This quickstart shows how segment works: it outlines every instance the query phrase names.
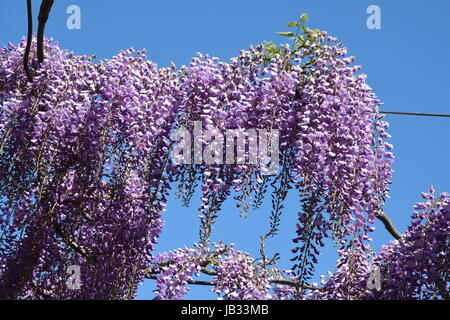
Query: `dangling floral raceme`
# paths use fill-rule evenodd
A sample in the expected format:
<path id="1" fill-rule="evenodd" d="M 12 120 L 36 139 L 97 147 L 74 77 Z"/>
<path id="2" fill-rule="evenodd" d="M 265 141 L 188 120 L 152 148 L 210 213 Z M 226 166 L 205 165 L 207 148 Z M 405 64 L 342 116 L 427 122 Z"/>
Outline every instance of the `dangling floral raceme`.
<path id="1" fill-rule="evenodd" d="M 160 255 L 154 259 L 155 268 L 151 272 L 158 275 L 157 280 L 157 289 L 155 292 L 157 295 L 156 299 L 161 300 L 182 300 L 189 290 L 187 286 L 189 280 L 192 280 L 192 276 L 200 274 L 202 264 L 204 264 L 204 258 L 202 258 L 202 252 L 194 249 L 184 248 L 165 253 Z"/>
<path id="2" fill-rule="evenodd" d="M 328 280 L 324 280 L 322 289 L 311 294 L 314 299 L 422 299 L 448 299 L 450 290 L 450 274 L 449 270 L 450 248 L 450 196 L 446 193 L 436 196 L 432 187 L 429 193 L 422 193 L 425 202 L 416 204 L 412 217 L 412 222 L 403 236 L 400 240 L 394 240 L 388 245 L 382 247 L 379 253 L 375 255 L 364 245 L 360 243 L 352 250 L 343 252 L 337 266 L 338 270 L 330 276 Z M 367 283 L 379 281 L 379 287 L 371 286 Z M 377 280 L 376 277 L 377 268 L 379 273 Z"/>
<path id="3" fill-rule="evenodd" d="M 209 247 L 199 244 L 194 245 L 194 249 L 184 248 L 161 254 L 153 260 L 154 267 L 150 270 L 148 277 L 157 281 L 156 299 L 167 299 L 172 300 L 183 299 L 190 289 L 186 285 L 199 283 L 213 285 L 212 291 L 216 293 L 219 299 L 234 300 L 264 300 L 273 298 L 270 292 L 271 287 L 269 271 L 264 268 L 246 253 L 236 250 L 233 245 L 213 244 Z M 195 280 L 201 274 L 212 276 L 212 282 L 199 282 Z"/>
<path id="4" fill-rule="evenodd" d="M 168 185 L 165 169 L 169 133 L 175 117 L 177 89 L 174 75 L 145 61 L 144 53 L 128 50 L 104 63 L 94 64 L 92 58 L 78 57 L 59 49 L 56 44 L 46 41 L 48 58 L 35 73 L 34 82 L 29 84 L 15 72 L 24 45 L 2 52 L 2 92 L 1 133 L 2 143 L 1 162 L 2 221 L 2 262 L 1 297 L 7 299 L 19 298 L 127 299 L 133 297 L 151 258 L 151 253 L 162 228 L 161 214 L 164 210 Z M 80 290 L 69 290 L 66 283 L 68 277 L 67 268 L 71 265 L 80 265 L 83 285 Z"/>
<path id="5" fill-rule="evenodd" d="M 213 291 L 217 293 L 221 299 L 234 300 L 266 300 L 271 299 L 270 288 L 269 275 L 267 271 L 259 265 L 254 265 L 254 259 L 250 257 L 248 253 L 237 251 L 232 248 L 228 251 L 227 256 L 220 256 L 217 260 L 217 274 L 215 277 L 215 286 Z"/>

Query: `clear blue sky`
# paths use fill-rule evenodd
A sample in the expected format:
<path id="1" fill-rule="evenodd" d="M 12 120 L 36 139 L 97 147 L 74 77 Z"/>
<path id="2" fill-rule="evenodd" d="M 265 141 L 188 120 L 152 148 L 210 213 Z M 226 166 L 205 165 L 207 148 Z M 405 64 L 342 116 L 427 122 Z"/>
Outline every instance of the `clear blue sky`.
<path id="1" fill-rule="evenodd" d="M 148 49 L 149 58 L 162 66 L 167 66 L 171 60 L 178 65 L 187 64 L 196 51 L 227 59 L 237 55 L 239 50 L 266 40 L 285 41 L 274 32 L 284 31 L 284 24 L 297 19 L 299 13 L 306 12 L 310 17 L 309 26 L 327 31 L 344 43 L 368 76 L 368 83 L 385 104 L 385 110 L 417 112 L 450 113 L 450 20 L 450 0 L 411 1 L 351 0 L 291 1 L 245 0 L 209 1 L 203 0 L 182 1 L 114 0 L 56 0 L 47 29 L 46 35 L 59 41 L 61 47 L 73 50 L 76 54 L 97 55 L 100 59 L 112 57 L 120 50 L 130 47 Z M 391 197 L 385 209 L 401 232 L 406 228 L 413 205 L 420 199 L 420 193 L 433 184 L 438 192 L 450 191 L 450 119 L 401 116 L 387 116 L 390 123 L 396 161 Z M 241 219 L 231 199 L 224 207 L 215 229 L 214 239 L 235 243 L 237 248 L 257 254 L 259 249 L 258 237 L 266 231 L 270 207 L 269 194 L 263 208 L 250 214 L 246 220 Z M 157 250 L 169 250 L 198 241 L 198 194 L 190 209 L 182 208 L 177 200 L 172 199 L 164 216 L 166 224 Z M 0 0 L 0 46 L 10 42 L 17 43 L 26 33 L 26 0 Z M 296 213 L 299 207 L 294 191 L 288 198 L 280 236 L 268 242 L 269 255 L 279 251 L 286 262 L 284 266 L 289 267 L 291 240 L 294 234 Z M 66 8 L 73 3 L 81 7 L 82 18 L 81 30 L 69 30 L 66 26 Z M 367 7 L 372 4 L 381 7 L 382 30 L 369 30 L 366 25 Z M 335 249 L 331 247 L 322 253 L 318 270 L 321 274 L 334 269 Z M 392 239 L 378 222 L 373 244 L 376 248 Z M 187 297 L 192 299 L 215 298 L 205 286 L 193 289 Z M 139 298 L 153 298 L 154 281 L 147 281 L 140 287 Z M 34 0 L 35 18 L 40 3 Z"/>

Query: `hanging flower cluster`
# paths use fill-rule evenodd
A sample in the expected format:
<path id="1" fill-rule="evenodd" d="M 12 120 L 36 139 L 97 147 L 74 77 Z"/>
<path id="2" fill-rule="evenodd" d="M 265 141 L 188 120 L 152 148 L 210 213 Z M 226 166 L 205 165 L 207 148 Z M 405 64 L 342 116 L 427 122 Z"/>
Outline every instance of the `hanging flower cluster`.
<path id="1" fill-rule="evenodd" d="M 178 86 L 174 75 L 144 60 L 143 52 L 126 51 L 105 62 L 94 64 L 91 58 L 78 57 L 61 50 L 47 40 L 48 58 L 36 73 L 34 83 L 28 84 L 18 70 L 23 52 L 23 45 L 2 50 L 1 59 L 0 133 L 1 137 L 0 170 L 2 255 L 1 260 L 0 298 L 47 298 L 51 297 L 89 299 L 130 298 L 134 296 L 162 227 L 161 213 L 165 205 L 165 194 L 168 184 L 164 171 L 168 138 L 176 114 Z M 81 265 L 84 285 L 82 290 L 68 290 L 66 283 L 69 275 L 65 272 L 70 265 Z"/>
<path id="2" fill-rule="evenodd" d="M 153 260 L 155 268 L 151 270 L 151 274 L 158 274 L 157 281 L 157 290 L 155 291 L 158 300 L 181 300 L 188 293 L 189 289 L 187 286 L 188 282 L 193 279 L 192 276 L 200 274 L 201 268 L 202 265 L 206 265 L 206 261 L 202 254 L 202 250 L 197 251 L 196 249 L 184 248 L 161 254 Z"/>
<path id="3" fill-rule="evenodd" d="M 212 276 L 212 282 L 205 283 L 214 287 L 210 290 L 217 294 L 219 299 L 232 300 L 263 300 L 272 299 L 269 271 L 264 268 L 246 253 L 234 249 L 234 245 L 227 246 L 222 243 L 212 245 L 210 250 L 198 244 L 195 245 L 195 249 L 184 248 L 161 254 L 152 261 L 155 267 L 151 270 L 150 275 L 156 275 L 157 282 L 156 299 L 183 299 L 190 289 L 186 285 L 195 282 L 193 277 L 202 274 Z M 274 268 L 271 273 L 278 270 Z"/>
<path id="4" fill-rule="evenodd" d="M 412 221 L 402 239 L 391 241 L 390 245 L 383 246 L 377 255 L 373 255 L 370 249 L 360 243 L 342 255 L 337 265 L 338 269 L 328 280 L 324 280 L 322 290 L 311 293 L 311 297 L 315 299 L 409 299 L 419 299 L 450 298 L 450 196 L 446 193 L 436 196 L 432 187 L 429 193 L 422 193 L 425 202 L 417 204 L 411 217 Z M 375 269 L 379 269 L 379 288 L 368 287 L 368 282 L 374 281 Z"/>
<path id="5" fill-rule="evenodd" d="M 215 286 L 213 290 L 223 299 L 232 300 L 267 300 L 271 298 L 271 294 L 269 293 L 270 285 L 268 271 L 262 268 L 260 264 L 254 264 L 254 259 L 249 256 L 249 254 L 238 251 L 231 248 L 226 256 L 222 255 L 217 260 L 217 274 L 215 277 Z"/>

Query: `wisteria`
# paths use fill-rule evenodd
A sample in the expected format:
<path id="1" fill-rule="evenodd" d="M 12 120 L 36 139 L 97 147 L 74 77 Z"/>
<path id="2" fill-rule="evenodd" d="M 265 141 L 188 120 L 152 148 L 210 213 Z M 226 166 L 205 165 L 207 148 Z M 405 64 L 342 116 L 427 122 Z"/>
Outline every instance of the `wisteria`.
<path id="1" fill-rule="evenodd" d="M 188 284 L 203 284 L 212 286 L 211 291 L 217 294 L 219 299 L 232 300 L 259 300 L 280 299 L 292 296 L 296 291 L 279 284 L 272 287 L 272 282 L 277 283 L 276 279 L 280 279 L 282 272 L 275 266 L 270 269 L 264 267 L 260 260 L 259 263 L 247 253 L 235 249 L 233 244 L 229 245 L 213 243 L 209 249 L 205 248 L 198 244 L 194 244 L 194 249 L 184 248 L 161 254 L 153 260 L 154 267 L 150 269 L 146 277 L 157 281 L 156 299 L 183 299 L 189 290 Z M 201 275 L 212 277 L 212 282 L 199 282 L 194 279 Z"/>
<path id="2" fill-rule="evenodd" d="M 272 298 L 268 291 L 270 287 L 268 271 L 260 266 L 254 264 L 254 259 L 247 254 L 231 249 L 226 256 L 221 256 L 217 262 L 217 274 L 215 277 L 215 287 L 213 290 L 220 296 L 225 299 L 232 300 L 266 300 Z"/>
<path id="3" fill-rule="evenodd" d="M 393 240 L 389 245 L 383 246 L 378 254 L 374 254 L 367 246 L 357 242 L 352 249 L 343 253 L 337 265 L 338 269 L 328 280 L 323 280 L 323 285 L 320 291 L 314 291 L 310 296 L 317 299 L 422 299 L 449 298 L 450 284 L 450 196 L 446 193 L 436 196 L 432 187 L 429 193 L 422 193 L 425 202 L 417 204 L 411 217 L 412 221 L 401 240 Z M 368 290 L 367 283 L 375 268 L 380 268 L 381 278 L 381 290 Z"/>
<path id="4" fill-rule="evenodd" d="M 213 286 L 211 290 L 219 295 L 220 299 L 257 300 L 333 300 L 380 299 L 385 300 L 396 299 L 433 299 L 440 298 L 447 299 L 450 288 L 450 270 L 449 266 L 450 256 L 450 196 L 446 193 L 436 196 L 432 187 L 429 193 L 422 193 L 425 202 L 416 204 L 411 224 L 401 239 L 392 241 L 377 253 L 366 243 L 357 238 L 353 239 L 350 247 L 339 251 L 340 257 L 337 262 L 337 271 L 329 274 L 328 278 L 323 274 L 321 283 L 313 283 L 309 286 L 302 285 L 297 276 L 290 270 L 280 270 L 274 261 L 265 265 L 264 261 L 252 259 L 249 254 L 235 250 L 233 245 L 214 244 L 212 252 L 193 249 L 184 249 L 168 256 L 164 255 L 155 260 L 155 264 L 165 266 L 157 277 L 160 290 L 172 290 L 176 288 L 173 277 L 167 276 L 167 270 L 178 279 L 184 279 L 186 273 L 179 272 L 186 269 L 189 273 L 190 284 L 200 284 Z M 367 286 L 376 269 L 380 270 L 379 288 Z M 198 277 L 201 273 L 210 276 L 212 282 L 196 282 L 194 275 Z M 182 293 L 186 294 L 187 290 L 183 287 Z M 185 253 L 180 260 L 180 252 Z"/>
<path id="5" fill-rule="evenodd" d="M 200 274 L 201 266 L 205 264 L 207 258 L 202 256 L 202 250 L 198 251 L 194 249 L 184 248 L 161 254 L 153 261 L 155 267 L 149 271 L 151 276 L 153 274 L 158 274 L 157 281 L 157 299 L 161 300 L 165 299 L 170 300 L 178 300 L 183 299 L 190 289 L 187 286 L 189 280 L 192 280 L 192 276 Z"/>
<path id="6" fill-rule="evenodd" d="M 0 299 L 133 299 L 139 285 L 145 278 L 157 279 L 157 299 L 183 299 L 199 274 L 211 276 L 211 288 L 221 299 L 373 299 L 445 296 L 448 292 L 449 210 L 448 195 L 435 200 L 431 194 L 413 217 L 413 224 L 403 238 L 386 247 L 373 259 L 367 243 L 375 218 L 380 217 L 391 184 L 393 155 L 386 124 L 378 109 L 380 103 L 343 45 L 321 31 L 302 28 L 304 33 L 295 39 L 293 46 L 267 43 L 245 50 L 227 63 L 199 52 L 187 66 L 162 68 L 147 60 L 146 52 L 129 49 L 103 61 L 61 50 L 56 42 L 46 39 L 44 43 L 46 60 L 38 64 L 34 41 L 29 55 L 32 83 L 22 67 L 27 38 L 17 45 L 10 44 L 0 50 Z M 297 233 L 293 236 L 292 270 L 282 271 L 264 256 L 261 261 L 230 246 L 209 243 L 214 224 L 225 200 L 233 196 L 243 217 L 252 206 L 259 207 L 265 194 L 272 191 L 272 209 L 270 227 L 264 239 L 276 235 L 283 218 L 283 202 L 292 188 L 299 196 Z M 168 194 L 173 186 L 184 205 L 188 205 L 198 185 L 201 190 L 200 240 L 194 249 L 185 248 L 155 256 L 154 249 L 163 228 L 163 218 Z M 267 154 L 252 165 L 234 154 L 229 162 L 206 163 L 203 159 L 226 130 L 244 130 L 258 132 L 259 145 Z M 320 250 L 328 236 L 341 246 L 337 272 L 320 287 L 310 284 Z M 190 152 L 193 162 L 176 165 L 172 160 L 178 142 L 172 134 L 181 128 L 196 134 L 196 123 L 204 130 L 215 132 L 215 139 L 200 136 Z M 382 292 L 368 292 L 365 287 L 371 264 L 380 266 L 387 279 L 405 278 L 405 282 L 387 281 Z M 78 290 L 67 289 L 67 267 L 80 264 L 83 286 Z M 277 133 L 279 153 L 273 158 L 274 146 L 262 133 Z M 267 172 L 267 164 L 276 165 L 276 172 Z M 244 144 L 250 148 L 251 139 Z"/>
<path id="7" fill-rule="evenodd" d="M 2 276 L 0 282 L 0 294 L 2 298 L 74 298 L 93 299 L 130 298 L 134 296 L 162 227 L 161 213 L 164 209 L 168 184 L 163 167 L 167 157 L 164 151 L 170 140 L 165 138 L 171 130 L 177 107 L 176 97 L 178 90 L 174 75 L 144 60 L 143 52 L 126 51 L 105 62 L 94 64 L 92 58 L 75 56 L 46 41 L 48 58 L 36 72 L 33 84 L 27 84 L 22 73 L 16 71 L 21 63 L 24 42 L 18 47 L 11 46 L 2 50 L 1 90 L 1 188 Z M 83 282 L 90 283 L 77 292 L 66 289 L 66 269 L 67 265 L 82 265 Z"/>

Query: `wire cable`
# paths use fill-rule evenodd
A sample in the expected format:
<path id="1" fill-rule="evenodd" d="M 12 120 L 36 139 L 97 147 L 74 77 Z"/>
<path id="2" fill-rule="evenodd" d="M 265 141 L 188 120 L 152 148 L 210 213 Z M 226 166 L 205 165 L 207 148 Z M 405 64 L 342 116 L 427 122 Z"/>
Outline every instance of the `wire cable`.
<path id="1" fill-rule="evenodd" d="M 386 111 L 379 111 L 379 112 L 384 114 L 403 115 L 421 116 L 436 117 L 446 117 L 450 118 L 450 115 L 444 114 L 440 114 L 422 113 L 402 112 Z"/>

